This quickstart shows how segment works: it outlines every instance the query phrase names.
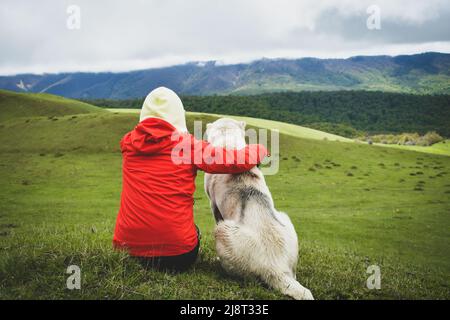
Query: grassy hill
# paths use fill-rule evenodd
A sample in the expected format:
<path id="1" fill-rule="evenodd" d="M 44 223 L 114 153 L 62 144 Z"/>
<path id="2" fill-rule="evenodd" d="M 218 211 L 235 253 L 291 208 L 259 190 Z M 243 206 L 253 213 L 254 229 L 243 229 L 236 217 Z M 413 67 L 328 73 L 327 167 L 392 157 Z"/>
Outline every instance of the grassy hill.
<path id="1" fill-rule="evenodd" d="M 101 109 L 92 105 L 78 101 L 48 94 L 35 94 L 31 93 L 23 94 L 4 90 L 0 90 L 0 121 L 21 117 L 46 116 L 58 116 L 90 113 L 97 112 L 101 112 Z"/>
<path id="2" fill-rule="evenodd" d="M 313 129 L 288 123 L 264 119 L 229 115 L 224 115 L 205 113 L 187 112 L 187 116 L 207 116 L 212 119 L 220 117 L 227 117 L 232 119 L 245 121 L 248 125 L 260 128 L 264 128 L 272 130 L 275 129 L 277 130 L 282 134 L 304 139 L 325 140 L 343 142 L 364 143 L 364 142 Z M 412 151 L 444 155 L 450 156 L 450 140 L 445 140 L 430 146 L 412 146 L 392 144 L 373 143 L 376 147 L 385 147 Z M 114 108 L 112 109 L 106 109 L 111 112 L 120 113 L 139 114 L 140 110 L 138 109 Z"/>
<path id="3" fill-rule="evenodd" d="M 138 120 L 137 114 L 104 111 L 84 113 L 76 109 L 74 113 L 61 115 L 57 106 L 37 115 L 32 110 L 37 105 L 50 102 L 40 100 L 23 106 L 26 116 L 0 118 L 0 258 L 0 298 L 103 299 L 202 299 L 209 298 L 232 299 L 285 299 L 280 294 L 262 285 L 255 279 L 242 279 L 226 275 L 215 258 L 213 232 L 214 222 L 203 187 L 203 174 L 198 175 L 195 208 L 195 220 L 203 234 L 200 260 L 193 269 L 184 274 L 175 275 L 143 270 L 137 262 L 111 249 L 111 239 L 120 199 L 121 183 L 121 157 L 118 143 L 123 134 L 132 129 Z M 354 143 L 344 143 L 320 139 L 308 139 L 284 133 L 280 136 L 280 170 L 278 174 L 266 177 L 277 208 L 289 213 L 300 239 L 300 256 L 297 278 L 319 299 L 389 299 L 450 298 L 450 239 L 449 230 L 450 186 L 448 180 L 450 157 Z M 82 290 L 66 290 L 66 268 L 74 263 L 82 269 Z M 382 276 L 381 290 L 370 290 L 365 287 L 367 266 L 380 265 Z M 209 122 L 215 119 L 214 115 L 189 114 L 187 120 L 190 131 L 195 120 Z M 11 109 L 1 99 L 0 112 Z M 262 123 L 247 121 L 254 126 Z"/>
<path id="4" fill-rule="evenodd" d="M 320 140 L 326 140 L 346 142 L 352 142 L 353 140 L 340 136 L 309 128 L 282 122 L 270 120 L 232 115 L 223 115 L 207 113 L 187 112 L 188 117 L 196 117 L 209 116 L 212 120 L 221 117 L 226 117 L 238 120 L 245 121 L 248 125 L 261 128 L 266 128 L 271 130 L 275 129 L 279 131 L 280 133 L 289 135 L 300 138 Z M 124 113 L 139 114 L 140 109 L 114 108 L 116 109 L 106 109 L 111 112 L 118 113 Z"/>

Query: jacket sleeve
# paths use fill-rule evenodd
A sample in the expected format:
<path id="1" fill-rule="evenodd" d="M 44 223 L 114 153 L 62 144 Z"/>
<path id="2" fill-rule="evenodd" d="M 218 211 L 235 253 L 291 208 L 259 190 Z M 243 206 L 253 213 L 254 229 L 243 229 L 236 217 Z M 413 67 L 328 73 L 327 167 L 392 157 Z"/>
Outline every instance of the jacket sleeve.
<path id="1" fill-rule="evenodd" d="M 217 174 L 235 174 L 248 171 L 261 162 L 268 154 L 267 150 L 262 144 L 251 144 L 242 149 L 228 149 L 220 147 L 214 147 L 206 141 L 198 140 L 194 139 L 193 162 L 196 168 L 208 173 Z"/>

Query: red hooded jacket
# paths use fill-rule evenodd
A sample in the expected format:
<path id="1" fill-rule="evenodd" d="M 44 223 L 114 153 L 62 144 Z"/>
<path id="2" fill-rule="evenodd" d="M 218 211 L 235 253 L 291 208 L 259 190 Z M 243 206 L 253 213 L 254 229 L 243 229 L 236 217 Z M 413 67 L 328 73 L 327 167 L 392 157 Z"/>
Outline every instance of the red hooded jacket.
<path id="1" fill-rule="evenodd" d="M 174 127 L 166 121 L 155 118 L 148 118 L 137 125 L 135 129 L 125 135 L 120 143 L 123 157 L 123 183 L 120 208 L 117 219 L 113 240 L 114 247 L 125 249 L 132 255 L 145 257 L 178 255 L 191 251 L 197 244 L 197 235 L 193 217 L 193 195 L 195 191 L 195 177 L 199 169 L 209 173 L 241 173 L 249 170 L 261 161 L 268 154 L 263 145 L 249 145 L 240 150 L 228 150 L 224 148 L 213 148 L 208 142 L 195 139 L 192 135 L 178 133 Z"/>

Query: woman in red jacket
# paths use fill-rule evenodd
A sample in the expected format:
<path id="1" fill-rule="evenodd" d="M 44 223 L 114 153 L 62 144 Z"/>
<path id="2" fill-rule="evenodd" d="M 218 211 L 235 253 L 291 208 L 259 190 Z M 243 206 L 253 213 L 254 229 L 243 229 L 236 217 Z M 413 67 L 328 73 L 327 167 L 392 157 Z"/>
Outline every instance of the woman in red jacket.
<path id="1" fill-rule="evenodd" d="M 194 223 L 193 214 L 193 195 L 195 191 L 195 180 L 198 169 L 210 173 L 241 173 L 249 170 L 261 161 L 268 154 L 263 145 L 249 145 L 240 150 L 230 150 L 222 148 L 214 148 L 205 141 L 197 140 L 187 132 L 184 107 L 178 96 L 172 91 L 163 87 L 154 90 L 146 97 L 141 112 L 139 124 L 122 138 L 120 145 L 123 157 L 123 183 L 120 208 L 117 219 L 113 241 L 114 247 L 127 250 L 131 256 L 137 257 L 148 266 L 181 271 L 186 269 L 195 262 L 199 247 L 199 232 Z"/>

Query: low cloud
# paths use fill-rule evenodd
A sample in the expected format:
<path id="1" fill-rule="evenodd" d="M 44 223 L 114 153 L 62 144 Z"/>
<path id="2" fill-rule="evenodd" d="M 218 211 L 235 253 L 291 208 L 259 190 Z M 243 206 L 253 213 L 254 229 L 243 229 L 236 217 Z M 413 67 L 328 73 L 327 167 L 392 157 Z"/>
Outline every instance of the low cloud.
<path id="1" fill-rule="evenodd" d="M 113 1 L 109 0 L 33 1 L 2 0 L 0 11 L 0 39 L 3 47 L 0 53 L 0 74 L 57 72 L 64 71 L 119 71 L 164 66 L 191 61 L 218 60 L 224 63 L 246 62 L 263 57 L 344 57 L 363 54 L 402 54 L 429 51 L 450 52 L 450 4 L 443 0 L 415 1 L 398 0 L 384 1 L 348 0 L 334 1 L 321 0 L 287 1 L 236 0 L 220 1 L 198 0 L 189 1 L 173 0 L 143 0 Z M 366 28 L 367 8 L 371 5 L 377 5 L 381 11 L 381 30 L 370 30 Z M 77 5 L 81 11 L 81 28 L 74 30 L 67 29 L 68 5 Z"/>

